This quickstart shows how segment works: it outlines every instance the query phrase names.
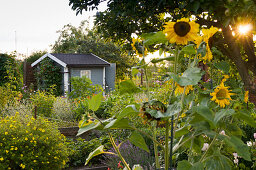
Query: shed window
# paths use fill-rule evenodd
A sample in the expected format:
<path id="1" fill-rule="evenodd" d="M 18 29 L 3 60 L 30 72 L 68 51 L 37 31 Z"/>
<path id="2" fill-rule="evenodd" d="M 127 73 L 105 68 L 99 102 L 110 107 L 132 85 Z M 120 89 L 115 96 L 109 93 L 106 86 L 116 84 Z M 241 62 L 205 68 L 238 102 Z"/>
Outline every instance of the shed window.
<path id="1" fill-rule="evenodd" d="M 81 70 L 80 73 L 80 77 L 86 76 L 87 78 L 91 79 L 91 70 Z"/>

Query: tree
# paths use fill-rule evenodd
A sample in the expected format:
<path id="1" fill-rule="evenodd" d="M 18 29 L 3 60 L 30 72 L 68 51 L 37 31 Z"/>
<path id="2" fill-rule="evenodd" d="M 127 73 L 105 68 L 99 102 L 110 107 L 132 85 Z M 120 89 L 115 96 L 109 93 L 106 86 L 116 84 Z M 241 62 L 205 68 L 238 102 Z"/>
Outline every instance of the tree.
<path id="1" fill-rule="evenodd" d="M 22 74 L 20 71 L 20 62 L 14 58 L 17 56 L 10 54 L 0 54 L 0 86 L 1 86 L 5 85 L 10 87 L 11 89 L 16 91 L 21 87 L 22 83 Z"/>
<path id="2" fill-rule="evenodd" d="M 95 32 L 95 30 L 89 30 L 86 26 L 86 21 L 83 21 L 79 27 L 77 28 L 69 24 L 64 26 L 62 30 L 58 31 L 60 35 L 58 39 L 53 46 L 52 49 L 54 53 L 92 53 L 110 62 L 116 63 L 117 69 L 117 79 L 123 79 L 126 72 L 127 74 L 127 69 L 131 67 L 135 63 L 136 59 L 128 55 L 126 52 L 122 51 L 122 47 L 118 46 L 111 41 L 107 41 L 102 38 L 101 34 Z"/>
<path id="3" fill-rule="evenodd" d="M 204 25 L 208 27 L 214 26 L 222 29 L 222 35 L 218 36 L 215 36 L 211 42 L 210 47 L 215 46 L 234 63 L 237 69 L 246 89 L 250 91 L 250 95 L 256 96 L 256 84 L 254 77 L 256 74 L 256 58 L 254 50 L 254 44 L 252 36 L 252 33 L 255 33 L 255 26 L 253 31 L 243 37 L 233 36 L 231 32 L 235 31 L 239 23 L 248 23 L 255 24 L 256 10 L 256 0 L 243 0 L 239 1 L 233 0 L 214 0 L 187 0 L 175 1 L 165 0 L 161 1 L 149 0 L 127 0 L 123 1 L 115 0 L 108 0 L 108 8 L 106 11 L 97 13 L 95 22 L 99 30 L 103 32 L 104 37 L 108 37 L 118 41 L 124 42 L 128 40 L 131 42 L 131 34 L 135 33 L 139 35 L 143 33 L 158 31 L 163 29 L 164 22 L 194 15 L 200 25 Z M 70 0 L 69 6 L 70 4 L 73 10 L 76 10 L 77 14 L 80 13 L 84 10 L 93 10 L 103 1 L 95 0 Z M 164 19 L 162 15 L 164 13 L 168 13 L 172 16 Z"/>

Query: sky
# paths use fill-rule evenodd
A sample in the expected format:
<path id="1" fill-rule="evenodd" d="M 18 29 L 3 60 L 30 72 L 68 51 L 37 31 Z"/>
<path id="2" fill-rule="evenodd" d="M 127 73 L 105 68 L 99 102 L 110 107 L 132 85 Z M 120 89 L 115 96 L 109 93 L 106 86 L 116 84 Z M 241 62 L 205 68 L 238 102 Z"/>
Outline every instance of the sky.
<path id="1" fill-rule="evenodd" d="M 57 40 L 59 35 L 57 31 L 62 29 L 64 25 L 69 24 L 78 27 L 82 20 L 90 20 L 90 29 L 93 25 L 93 20 L 97 10 L 85 12 L 85 10 L 82 15 L 80 14 L 76 16 L 76 12 L 72 10 L 69 4 L 69 0 L 0 0 L 0 53 L 10 53 L 16 50 L 17 52 L 25 55 L 25 56 L 29 55 L 33 52 L 41 50 L 46 50 L 50 53 L 50 45 L 53 45 L 56 40 Z M 102 11 L 107 8 L 106 3 L 99 6 L 99 10 Z"/>

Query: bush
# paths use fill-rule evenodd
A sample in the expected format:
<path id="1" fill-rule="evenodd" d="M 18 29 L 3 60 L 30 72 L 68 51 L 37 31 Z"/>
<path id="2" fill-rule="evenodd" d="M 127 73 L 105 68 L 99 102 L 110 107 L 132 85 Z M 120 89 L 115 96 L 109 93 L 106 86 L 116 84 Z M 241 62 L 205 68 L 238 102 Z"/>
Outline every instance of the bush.
<path id="1" fill-rule="evenodd" d="M 56 119 L 58 119 L 66 121 L 72 121 L 76 120 L 76 115 L 74 111 L 72 110 L 72 106 L 68 99 L 66 98 L 61 97 L 57 97 L 54 103 L 53 104 L 53 113 L 52 117 Z"/>
<path id="2" fill-rule="evenodd" d="M 79 97 L 85 98 L 101 91 L 102 91 L 102 87 L 101 86 L 96 84 L 95 86 L 92 85 L 92 81 L 88 78 L 85 76 L 81 77 L 73 77 L 71 78 L 72 90 L 68 95 L 70 98 L 81 98 Z"/>
<path id="3" fill-rule="evenodd" d="M 53 103 L 54 103 L 56 99 L 55 96 L 50 93 L 48 93 L 44 91 L 38 91 L 30 97 L 34 106 L 37 106 L 37 114 L 41 116 L 50 117 L 52 116 L 52 111 Z"/>
<path id="4" fill-rule="evenodd" d="M 70 153 L 69 161 L 67 164 L 70 166 L 81 166 L 85 164 L 86 159 L 91 152 L 101 145 L 103 145 L 107 143 L 109 143 L 108 145 L 110 145 L 108 138 L 103 136 L 104 137 L 96 138 L 95 138 L 89 141 L 87 141 L 81 138 L 79 138 L 75 140 L 70 139 L 67 143 L 69 149 L 71 154 Z M 92 165 L 99 164 L 102 162 L 103 158 L 103 156 L 101 155 L 99 155 L 95 157 L 88 163 Z"/>
<path id="5" fill-rule="evenodd" d="M 25 119 L 17 114 L 15 116 L 7 117 L 2 119 L 0 125 L 0 169 L 9 169 L 7 168 L 16 169 L 59 169 L 63 168 L 68 160 L 68 151 L 66 145 L 64 144 L 65 140 L 65 136 L 61 135 L 56 126 L 56 125 L 42 118 L 36 120 L 32 117 L 28 117 Z"/>

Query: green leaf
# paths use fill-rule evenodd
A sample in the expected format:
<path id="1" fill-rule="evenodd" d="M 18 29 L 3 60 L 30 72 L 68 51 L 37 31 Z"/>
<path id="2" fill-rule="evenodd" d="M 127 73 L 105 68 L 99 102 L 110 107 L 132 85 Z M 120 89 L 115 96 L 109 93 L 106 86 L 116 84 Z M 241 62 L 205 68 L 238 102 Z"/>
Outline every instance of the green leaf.
<path id="1" fill-rule="evenodd" d="M 204 166 L 203 163 L 199 162 L 196 162 L 195 165 L 194 163 L 190 169 L 191 170 L 204 170 Z"/>
<path id="2" fill-rule="evenodd" d="M 130 124 L 129 120 L 127 119 L 115 119 L 113 120 L 107 124 L 104 128 L 105 129 L 133 129 L 133 128 Z"/>
<path id="3" fill-rule="evenodd" d="M 97 111 L 101 104 L 103 96 L 102 97 L 102 92 L 99 93 L 93 96 L 92 97 L 88 102 L 88 106 L 90 110 L 95 111 Z"/>
<path id="4" fill-rule="evenodd" d="M 245 144 L 244 143 L 242 140 L 237 137 L 234 136 L 228 137 L 223 140 L 230 146 L 235 149 L 235 150 L 238 154 L 240 156 L 246 160 L 249 161 L 251 161 L 251 156 L 249 151 L 249 147 Z"/>
<path id="5" fill-rule="evenodd" d="M 172 72 L 170 76 L 181 86 L 196 85 L 201 80 L 203 73 L 202 73 L 200 68 L 196 67 L 191 67 L 187 69 L 182 75 L 183 76 L 179 76 L 173 73 Z"/>
<path id="6" fill-rule="evenodd" d="M 145 33 L 140 36 L 144 39 L 144 45 L 148 46 L 149 45 L 153 45 L 161 43 L 165 44 L 164 43 L 168 42 L 168 40 L 166 38 L 165 34 L 161 31 L 153 33 Z"/>
<path id="7" fill-rule="evenodd" d="M 186 160 L 182 160 L 184 161 L 179 161 L 178 163 L 177 170 L 191 170 L 189 169 L 193 166 Z"/>
<path id="8" fill-rule="evenodd" d="M 151 62 L 153 63 L 157 63 L 162 61 L 166 61 L 164 60 L 169 61 L 174 61 L 174 56 L 169 56 L 167 57 L 166 57 L 158 59 L 152 59 Z"/>
<path id="9" fill-rule="evenodd" d="M 200 115 L 206 119 L 209 123 L 213 125 L 215 124 L 213 120 L 214 120 L 213 115 L 213 111 L 208 108 L 209 107 L 203 106 L 197 106 L 193 108 L 195 109 L 195 111 Z"/>
<path id="10" fill-rule="evenodd" d="M 231 165 L 233 164 L 229 159 L 220 153 L 218 149 L 213 151 L 215 152 L 203 162 L 205 162 L 206 169 L 209 170 L 229 170 L 231 169 Z"/>
<path id="11" fill-rule="evenodd" d="M 87 165 L 90 160 L 94 157 L 96 156 L 104 153 L 103 148 L 104 150 L 104 146 L 102 145 L 100 146 L 94 150 L 94 151 L 90 153 L 86 160 L 85 165 Z"/>
<path id="12" fill-rule="evenodd" d="M 143 168 L 139 165 L 134 165 L 132 169 L 133 170 L 143 170 Z"/>
<path id="13" fill-rule="evenodd" d="M 182 128 L 176 130 L 175 133 L 175 138 L 178 138 L 188 133 L 189 133 L 188 127 L 187 126 L 183 126 Z"/>
<path id="14" fill-rule="evenodd" d="M 132 70 L 132 72 L 131 72 L 133 76 L 137 75 L 139 72 L 139 70 L 138 69 L 133 67 Z"/>
<path id="15" fill-rule="evenodd" d="M 129 141 L 136 146 L 148 152 L 149 152 L 149 149 L 144 139 L 139 133 L 134 131 L 131 136 L 130 135 Z"/>
<path id="16" fill-rule="evenodd" d="M 94 122 L 89 124 L 81 128 L 79 128 L 77 135 L 78 136 L 84 133 L 96 128 L 100 126 L 101 125 L 100 122 L 96 121 Z"/>
<path id="17" fill-rule="evenodd" d="M 226 116 L 229 116 L 235 113 L 236 112 L 232 109 L 222 109 L 218 111 L 215 115 L 214 120 L 215 124 L 217 124 L 219 120 Z"/>
<path id="18" fill-rule="evenodd" d="M 182 48 L 181 52 L 185 52 L 183 53 L 190 55 L 195 55 L 196 53 L 196 49 L 195 49 L 193 44 L 190 44 L 188 45 L 183 48 Z"/>
<path id="19" fill-rule="evenodd" d="M 122 81 L 120 84 L 120 93 L 121 95 L 125 93 L 129 93 L 130 94 L 140 92 L 140 89 L 137 87 L 136 86 L 133 82 L 132 80 L 125 80 L 127 81 Z"/>
<path id="20" fill-rule="evenodd" d="M 240 110 L 235 114 L 233 115 L 239 119 L 239 120 L 243 120 L 244 121 L 251 126 L 255 128 L 256 128 L 256 124 L 254 119 L 250 114 L 248 111 L 244 110 Z"/>
<path id="21" fill-rule="evenodd" d="M 220 70 L 227 74 L 228 74 L 230 69 L 230 65 L 226 62 L 225 61 L 221 61 L 219 62 L 214 64 L 215 67 Z"/>
<path id="22" fill-rule="evenodd" d="M 138 110 L 137 110 L 135 105 L 129 105 L 127 106 L 118 114 L 117 119 L 121 119 L 127 116 L 134 115 L 139 113 Z"/>
<path id="23" fill-rule="evenodd" d="M 176 101 L 174 103 L 169 105 L 166 112 L 164 113 L 164 117 L 169 117 L 173 115 L 177 114 L 182 111 L 181 103 Z"/>
<path id="24" fill-rule="evenodd" d="M 197 13 L 197 9 L 198 10 L 200 6 L 200 2 L 198 1 L 194 1 L 193 5 L 192 6 L 192 10 L 196 13 Z"/>

